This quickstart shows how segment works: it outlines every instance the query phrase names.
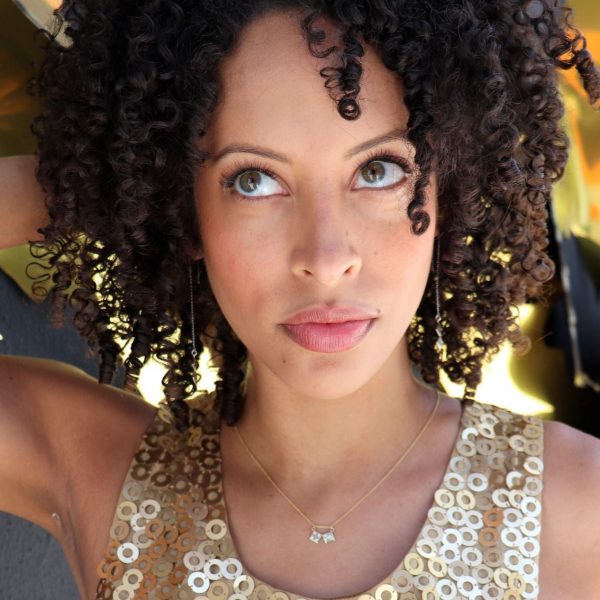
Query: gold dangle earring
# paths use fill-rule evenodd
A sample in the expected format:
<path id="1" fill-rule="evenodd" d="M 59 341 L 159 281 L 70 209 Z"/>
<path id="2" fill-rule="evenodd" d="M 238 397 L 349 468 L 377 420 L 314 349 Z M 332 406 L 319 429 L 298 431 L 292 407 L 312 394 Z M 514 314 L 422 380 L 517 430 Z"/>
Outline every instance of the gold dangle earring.
<path id="1" fill-rule="evenodd" d="M 192 275 L 192 263 L 190 263 L 188 271 L 189 277 L 190 301 L 191 328 L 192 330 L 192 356 L 195 362 L 198 356 L 198 353 L 196 345 L 195 322 L 194 309 L 193 280 Z"/>
<path id="2" fill-rule="evenodd" d="M 436 323 L 436 327 L 435 330 L 437 335 L 437 339 L 435 345 L 439 360 L 442 361 L 446 360 L 446 346 L 443 338 L 442 319 L 440 305 L 440 291 L 439 286 L 440 264 L 440 239 L 439 235 L 436 239 L 436 256 L 434 270 L 435 291 L 436 313 L 435 319 Z"/>

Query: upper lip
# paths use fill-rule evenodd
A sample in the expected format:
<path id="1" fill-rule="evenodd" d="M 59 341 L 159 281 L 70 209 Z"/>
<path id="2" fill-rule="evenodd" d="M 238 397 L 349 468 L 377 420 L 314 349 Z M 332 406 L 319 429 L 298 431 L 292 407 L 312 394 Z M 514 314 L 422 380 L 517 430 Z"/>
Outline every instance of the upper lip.
<path id="1" fill-rule="evenodd" d="M 350 321 L 368 320 L 376 318 L 376 315 L 358 307 L 344 306 L 313 306 L 302 310 L 294 314 L 283 323 L 285 325 L 297 325 L 309 323 L 340 323 Z"/>

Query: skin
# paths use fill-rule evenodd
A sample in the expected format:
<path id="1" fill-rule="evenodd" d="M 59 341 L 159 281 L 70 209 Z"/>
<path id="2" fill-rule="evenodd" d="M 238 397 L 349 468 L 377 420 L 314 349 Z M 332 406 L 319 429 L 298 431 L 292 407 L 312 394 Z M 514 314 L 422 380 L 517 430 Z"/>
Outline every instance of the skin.
<path id="1" fill-rule="evenodd" d="M 419 431 L 433 407 L 433 394 L 412 378 L 404 334 L 419 304 L 430 270 L 437 219 L 435 179 L 430 180 L 426 206 L 432 225 L 423 236 L 413 236 L 406 211 L 415 171 L 412 148 L 403 140 L 390 140 L 374 148 L 379 153 L 393 153 L 407 160 L 413 171 L 401 185 L 376 190 L 362 179 L 360 165 L 374 156 L 364 151 L 349 159 L 346 154 L 362 143 L 406 125 L 408 117 L 400 83 L 367 46 L 360 100 L 362 118 L 351 122 L 341 119 L 318 74 L 323 62 L 309 55 L 294 14 L 271 14 L 247 26 L 236 50 L 222 66 L 222 98 L 202 145 L 210 157 L 198 174 L 195 187 L 202 242 L 201 252 L 215 296 L 233 329 L 248 348 L 251 365 L 245 412 L 238 426 L 244 438 L 272 478 L 315 523 L 331 523 L 375 485 Z M 247 454 L 232 429 L 224 426 L 221 436 L 224 482 L 231 529 L 240 556 L 250 573 L 282 589 L 309 596 L 328 597 L 353 594 L 372 586 L 391 572 L 417 536 L 454 445 L 460 417 L 458 401 L 444 396 L 439 414 L 415 449 L 379 490 L 339 525 L 335 553 L 326 547 L 298 543 L 310 532 L 307 524 L 274 489 Z M 335 354 L 314 353 L 295 344 L 281 328 L 281 322 L 298 310 L 314 304 L 356 305 L 378 315 L 374 328 L 356 348 Z M 231 146 L 256 146 L 288 157 L 285 162 L 247 152 L 222 153 Z M 246 168 L 263 179 L 254 193 L 239 178 Z M 237 173 L 233 188 L 223 188 L 222 180 Z M 356 551 L 369 539 L 369 555 Z M 272 172 L 273 177 L 255 172 L 256 165 Z"/>
<path id="2" fill-rule="evenodd" d="M 436 223 L 435 181 L 431 182 L 426 206 L 433 224 L 424 236 L 413 236 L 405 210 L 411 183 L 389 191 L 360 189 L 368 183 L 356 179 L 367 153 L 344 159 L 350 148 L 407 123 L 401 86 L 367 48 L 360 104 L 365 114 L 355 123 L 339 117 L 317 71 L 324 64 L 309 56 L 295 20 L 285 15 L 270 15 L 247 26 L 236 53 L 223 64 L 224 95 L 203 142 L 214 156 L 233 142 L 262 146 L 289 155 L 289 165 L 260 157 L 276 176 L 279 194 L 250 204 L 218 186 L 223 174 L 252 155 L 235 154 L 218 163 L 210 161 L 197 173 L 196 192 L 203 245 L 197 252 L 203 255 L 217 299 L 236 332 L 248 347 L 253 367 L 240 431 L 273 478 L 313 520 L 330 523 L 369 490 L 395 461 L 431 413 L 435 397 L 411 377 L 403 336 L 421 297 L 430 267 Z M 0 356 L 0 510 L 24 517 L 50 531 L 62 545 L 83 598 L 93 598 L 98 578 L 95 568 L 103 555 L 124 476 L 155 410 L 134 394 L 101 384 L 72 366 L 41 359 Z M 244 451 L 231 427 L 222 427 L 222 471 L 228 517 L 236 549 L 247 570 L 280 589 L 322 598 L 356 594 L 382 580 L 399 564 L 419 533 L 457 438 L 460 402 L 443 395 L 440 407 L 424 436 L 386 482 L 338 526 L 338 541 L 330 546 L 302 543 L 310 528 L 273 488 Z M 560 422 L 544 422 L 544 478 L 540 567 L 540 600 L 596 597 L 600 582 L 600 513 L 600 441 Z M 358 304 L 379 314 L 375 327 L 357 348 L 338 354 L 314 354 L 296 345 L 280 330 L 279 322 L 310 303 Z M 411 148 L 399 140 L 372 149 L 397 154 L 410 162 Z"/>
<path id="3" fill-rule="evenodd" d="M 411 164 L 411 175 L 387 161 L 370 163 L 386 169 L 385 189 L 366 180 L 357 164 L 369 160 L 369 150 L 345 157 L 355 146 L 406 126 L 408 116 L 398 79 L 368 49 L 363 62 L 365 71 L 360 101 L 363 117 L 351 123 L 339 117 L 318 73 L 324 62 L 309 56 L 294 15 L 276 15 L 256 21 L 245 30 L 236 52 L 223 64 L 223 96 L 202 146 L 211 157 L 199 172 L 195 187 L 205 263 L 213 291 L 228 321 L 249 350 L 252 370 L 248 385 L 247 408 L 239 427 L 281 482 L 308 498 L 330 491 L 331 476 L 348 483 L 374 463 L 386 464 L 399 453 L 398 439 L 413 435 L 433 406 L 434 394 L 416 383 L 410 372 L 404 334 L 420 302 L 431 265 L 436 216 L 435 181 L 428 188 L 426 208 L 433 224 L 423 236 L 414 236 L 406 210 L 414 182 L 413 148 L 403 139 L 394 139 L 371 149 L 379 154 L 392 153 Z M 313 304 L 357 306 L 378 317 L 367 337 L 352 350 L 330 354 L 305 350 L 289 338 L 280 324 L 294 313 Z M 264 179 L 257 198 L 244 197 L 220 186 L 221 177 L 258 160 L 276 176 Z M 216 160 L 229 145 L 257 145 L 289 157 L 289 164 L 247 153 L 234 152 Z M 365 435 L 377 430 L 376 440 Z M 359 447 L 355 440 L 365 436 Z"/>
<path id="4" fill-rule="evenodd" d="M 244 415 L 238 428 L 273 478 L 318 523 L 330 523 L 376 484 L 422 427 L 434 405 L 435 394 L 417 383 L 411 374 L 404 334 L 420 302 L 431 266 L 436 217 L 435 180 L 429 184 L 426 206 L 432 225 L 423 236 L 413 235 L 407 211 L 416 172 L 413 147 L 400 137 L 347 157 L 356 146 L 405 127 L 408 117 L 399 80 L 367 48 L 361 96 L 362 117 L 351 123 L 340 118 L 318 72 L 325 65 L 308 54 L 294 14 L 268 16 L 248 26 L 235 53 L 222 66 L 222 99 L 201 147 L 211 156 L 198 174 L 195 187 L 202 242 L 202 252 L 213 291 L 226 317 L 248 349 L 252 366 Z M 361 585 L 358 577 L 343 573 L 350 564 L 360 573 L 355 537 L 383 527 L 369 516 L 378 502 L 366 503 L 347 520 L 348 531 L 359 518 L 359 526 L 339 544 L 335 556 L 319 547 L 301 550 L 295 540 L 306 537 L 306 522 L 283 501 L 244 453 L 233 430 L 224 427 L 222 438 L 226 491 L 233 501 L 246 495 L 246 507 L 260 505 L 260 512 L 232 519 L 232 529 L 241 547 L 245 527 L 259 519 L 265 537 L 270 535 L 300 569 L 292 588 L 313 595 L 323 594 L 323 577 L 307 578 L 307 573 L 320 574 L 326 563 L 331 580 L 346 581 L 347 593 Z M 303 349 L 286 335 L 280 324 L 294 313 L 313 304 L 357 306 L 378 317 L 367 337 L 352 350 L 328 354 Z M 441 423 L 452 422 L 436 445 L 429 436 L 422 440 L 419 455 L 429 445 L 440 460 L 430 467 L 437 474 L 415 494 L 431 495 L 445 465 L 458 424 L 458 402 L 447 398 L 441 411 Z M 262 180 L 258 198 L 248 198 L 238 179 L 235 194 L 221 185 L 223 178 L 258 161 L 275 175 Z M 408 163 L 410 174 L 388 161 L 371 163 L 385 169 L 384 187 L 377 187 L 356 167 L 372 158 L 372 152 L 394 154 Z M 243 553 L 255 575 L 281 572 L 285 565 L 274 563 L 263 550 L 271 544 L 250 544 Z M 372 573 L 382 577 L 393 568 L 385 549 L 405 542 L 395 527 L 381 537 Z M 286 154 L 288 163 L 237 151 L 220 158 L 224 148 L 258 144 L 272 153 Z M 392 484 L 379 499 L 382 511 L 394 513 Z M 393 474 L 404 479 L 419 462 L 418 457 Z M 423 523 L 423 503 L 417 501 L 412 524 Z M 235 481 L 249 484 L 257 497 L 241 494 Z M 297 534 L 280 540 L 281 525 Z M 235 515 L 244 515 L 245 506 L 235 505 Z"/>

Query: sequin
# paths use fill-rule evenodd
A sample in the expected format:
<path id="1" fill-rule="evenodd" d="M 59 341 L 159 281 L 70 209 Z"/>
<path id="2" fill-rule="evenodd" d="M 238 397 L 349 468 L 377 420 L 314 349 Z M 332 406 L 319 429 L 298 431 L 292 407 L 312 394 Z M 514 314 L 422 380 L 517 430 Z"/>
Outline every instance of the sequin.
<path id="1" fill-rule="evenodd" d="M 473 546 L 477 544 L 478 539 L 478 535 L 476 531 L 468 527 L 461 527 L 459 531 L 462 537 L 462 544 L 465 546 Z"/>
<path id="2" fill-rule="evenodd" d="M 472 547 L 467 547 L 462 550 L 461 556 L 463 561 L 468 565 L 472 567 L 478 565 L 482 563 L 483 556 L 482 552 L 478 548 Z"/>
<path id="3" fill-rule="evenodd" d="M 463 475 L 469 471 L 471 466 L 471 461 L 466 457 L 458 455 L 451 458 L 449 465 L 450 471 L 452 471 Z"/>
<path id="4" fill-rule="evenodd" d="M 117 506 L 116 513 L 118 518 L 124 521 L 130 521 L 132 516 L 137 512 L 137 507 L 135 503 L 130 501 L 126 501 L 121 503 Z"/>
<path id="5" fill-rule="evenodd" d="M 210 584 L 210 580 L 204 573 L 200 572 L 192 572 L 188 578 L 187 583 L 191 589 L 195 593 L 204 593 L 208 588 Z"/>
<path id="6" fill-rule="evenodd" d="M 435 600 L 456 598 L 509 599 L 537 599 L 538 593 L 543 457 L 543 423 L 538 417 L 520 415 L 495 406 L 464 400 L 460 429 L 440 487 L 435 492 L 422 529 L 401 563 L 382 582 L 355 596 L 353 600 Z M 185 434 L 177 431 L 165 406 L 160 406 L 132 460 L 114 514 L 103 559 L 97 568 L 98 580 L 96 600 L 162 599 L 177 600 L 305 600 L 302 596 L 278 590 L 246 571 L 231 539 L 223 496 L 219 444 L 220 420 L 213 406 L 214 396 L 207 393 L 190 400 L 193 426 Z"/>
<path id="7" fill-rule="evenodd" d="M 445 577 L 448 571 L 448 567 L 446 563 L 441 559 L 437 557 L 433 557 L 427 561 L 427 565 L 430 572 L 435 578 L 440 578 Z"/>
<path id="8" fill-rule="evenodd" d="M 455 473 L 449 473 L 445 476 L 444 481 L 445 487 L 452 491 L 456 491 L 460 490 L 465 487 L 465 482 L 463 477 L 459 474 Z"/>
<path id="9" fill-rule="evenodd" d="M 206 535 L 211 539 L 215 540 L 223 538 L 225 536 L 227 528 L 225 522 L 220 519 L 213 519 L 206 524 Z"/>
<path id="10" fill-rule="evenodd" d="M 448 512 L 448 519 L 450 523 L 456 526 L 459 526 L 464 524 L 466 520 L 466 511 L 459 507 L 451 507 Z"/>
<path id="11" fill-rule="evenodd" d="M 417 553 L 425 558 L 431 558 L 435 556 L 437 547 L 436 544 L 426 539 L 418 540 L 416 547 Z"/>
<path id="12" fill-rule="evenodd" d="M 403 593 L 408 591 L 413 588 L 413 584 L 414 578 L 409 572 L 404 569 L 399 569 L 394 572 L 391 578 L 391 583 L 393 588 L 398 592 Z"/>
<path id="13" fill-rule="evenodd" d="M 524 468 L 530 473 L 537 475 L 541 474 L 543 470 L 543 465 L 542 460 L 538 457 L 533 456 L 529 456 L 524 463 Z"/>
<path id="14" fill-rule="evenodd" d="M 488 583 L 492 580 L 493 572 L 492 568 L 487 565 L 481 564 L 477 568 L 473 570 L 473 575 L 477 583 L 481 585 Z"/>
<path id="15" fill-rule="evenodd" d="M 155 500 L 149 499 L 142 502 L 140 506 L 140 512 L 143 517 L 149 520 L 154 519 L 160 510 L 160 503 Z"/>
<path id="16" fill-rule="evenodd" d="M 534 497 L 526 496 L 521 503 L 521 509 L 524 514 L 528 516 L 535 517 L 539 516 L 541 512 L 541 503 L 538 499 Z"/>
<path id="17" fill-rule="evenodd" d="M 428 516 L 431 523 L 437 526 L 442 526 L 448 523 L 448 520 L 446 512 L 443 508 L 436 506 L 429 509 Z"/>
<path id="18" fill-rule="evenodd" d="M 484 474 L 480 473 L 473 473 L 468 476 L 467 480 L 467 484 L 468 488 L 476 492 L 480 492 L 486 489 L 488 483 L 488 479 Z"/>
<path id="19" fill-rule="evenodd" d="M 452 545 L 446 544 L 442 544 L 439 549 L 439 555 L 449 564 L 461 558 L 459 549 L 457 544 Z"/>
<path id="20" fill-rule="evenodd" d="M 425 563 L 422 557 L 415 553 L 410 553 L 405 556 L 404 563 L 405 567 L 409 573 L 413 575 L 417 575 L 423 571 L 424 565 Z"/>
<path id="21" fill-rule="evenodd" d="M 470 528 L 477 530 L 483 527 L 483 520 L 482 515 L 480 512 L 473 510 L 469 510 L 466 514 L 466 522 Z"/>
<path id="22" fill-rule="evenodd" d="M 460 490 L 456 495 L 456 499 L 457 503 L 461 508 L 465 510 L 469 510 L 474 508 L 476 503 L 475 498 L 472 492 L 467 490 Z"/>
<path id="23" fill-rule="evenodd" d="M 434 497 L 437 504 L 443 508 L 449 508 L 453 506 L 455 501 L 454 495 L 447 490 L 442 488 L 436 491 Z"/>
<path id="24" fill-rule="evenodd" d="M 456 598 L 457 590 L 456 583 L 446 578 L 443 578 L 438 581 L 435 587 L 435 591 L 439 594 L 439 596 L 444 598 L 451 599 Z"/>
<path id="25" fill-rule="evenodd" d="M 513 548 L 518 547 L 524 535 L 518 529 L 511 527 L 507 527 L 501 531 L 500 537 L 503 543 L 508 547 Z"/>
<path id="26" fill-rule="evenodd" d="M 479 533 L 478 539 L 481 546 L 485 548 L 489 548 L 494 547 L 497 545 L 499 537 L 498 529 L 494 527 L 486 527 L 481 529 Z"/>
<path id="27" fill-rule="evenodd" d="M 414 585 L 412 589 L 417 588 L 415 589 L 421 590 L 423 597 L 435 597 L 436 593 L 434 587 L 435 587 L 436 579 L 432 572 L 425 571 L 413 578 Z M 402 595 L 401 598 L 404 599 L 406 595 Z M 407 592 L 410 594 L 413 592 Z"/>
<path id="28" fill-rule="evenodd" d="M 521 531 L 526 535 L 530 537 L 538 537 L 540 533 L 541 529 L 541 525 L 539 520 L 535 518 L 531 517 L 523 517 L 520 527 Z"/>
<path id="29" fill-rule="evenodd" d="M 375 593 L 375 600 L 397 600 L 398 594 L 391 584 L 381 584 L 377 589 Z"/>
<path id="30" fill-rule="evenodd" d="M 523 489 L 526 494 L 530 496 L 537 496 L 541 494 L 542 488 L 542 483 L 541 479 L 534 477 L 525 477 L 525 484 Z"/>
<path id="31" fill-rule="evenodd" d="M 460 560 L 456 560 L 449 564 L 448 574 L 453 580 L 458 581 L 459 578 L 465 575 L 470 572 L 470 568 L 467 564 Z"/>
<path id="32" fill-rule="evenodd" d="M 148 548 L 152 545 L 153 541 L 147 534 L 146 529 L 141 531 L 135 531 L 132 536 L 132 542 L 139 548 L 144 550 Z"/>

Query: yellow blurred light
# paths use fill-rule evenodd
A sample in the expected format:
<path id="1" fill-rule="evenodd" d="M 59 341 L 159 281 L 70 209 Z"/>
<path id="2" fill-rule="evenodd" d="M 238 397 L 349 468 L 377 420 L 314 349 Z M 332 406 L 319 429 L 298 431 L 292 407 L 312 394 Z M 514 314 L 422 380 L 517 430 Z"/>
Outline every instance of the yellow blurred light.
<path id="1" fill-rule="evenodd" d="M 140 376 L 138 380 L 138 389 L 146 401 L 156 406 L 165 398 L 163 389 L 162 380 L 167 370 L 164 366 L 152 358 L 140 371 Z M 217 377 L 217 373 L 215 369 L 210 366 L 210 354 L 206 351 L 200 355 L 198 372 L 200 376 L 200 381 L 197 390 L 210 391 L 214 388 Z"/>
<path id="2" fill-rule="evenodd" d="M 483 368 L 482 383 L 478 386 L 475 398 L 478 402 L 496 405 L 521 414 L 533 414 L 550 418 L 554 412 L 554 407 L 549 403 L 520 389 L 511 378 L 509 364 L 512 359 L 512 351 L 510 345 L 506 343 L 488 365 Z M 456 397 L 462 397 L 464 387 L 452 382 L 442 373 L 442 383 L 449 394 Z M 519 319 L 522 327 L 526 329 L 527 321 L 532 317 L 534 310 L 533 305 L 524 305 L 519 308 Z"/>
<path id="3" fill-rule="evenodd" d="M 475 397 L 478 402 L 492 404 L 523 414 L 532 414 L 548 417 L 552 416 L 554 409 L 552 405 L 540 398 L 525 392 L 517 386 L 510 376 L 509 364 L 512 358 L 512 349 L 506 344 L 494 358 L 483 370 L 483 378 Z M 143 397 L 155 406 L 164 399 L 162 379 L 166 372 L 166 367 L 154 360 L 150 360 L 141 371 L 138 383 L 138 387 Z M 217 377 L 216 370 L 210 366 L 210 354 L 206 351 L 201 354 L 199 368 L 200 380 L 199 389 L 208 391 L 214 388 Z M 442 375 L 442 383 L 449 394 L 456 397 L 463 397 L 463 387 L 450 381 L 447 377 Z M 528 320 L 533 317 L 534 307 L 530 305 L 522 305 L 519 310 L 521 324 L 525 330 Z"/>

